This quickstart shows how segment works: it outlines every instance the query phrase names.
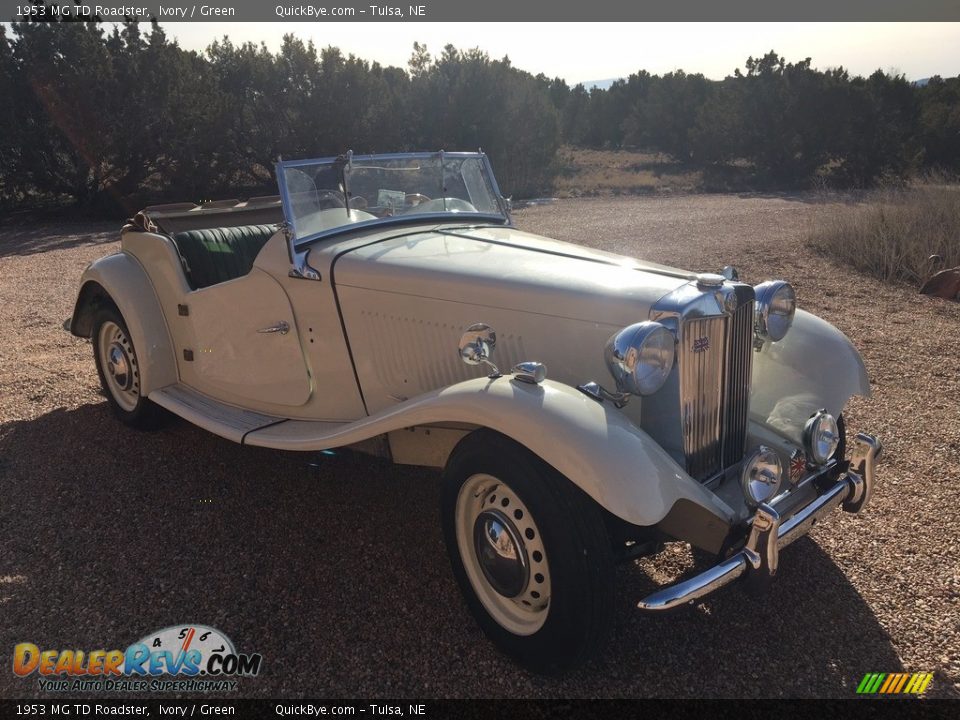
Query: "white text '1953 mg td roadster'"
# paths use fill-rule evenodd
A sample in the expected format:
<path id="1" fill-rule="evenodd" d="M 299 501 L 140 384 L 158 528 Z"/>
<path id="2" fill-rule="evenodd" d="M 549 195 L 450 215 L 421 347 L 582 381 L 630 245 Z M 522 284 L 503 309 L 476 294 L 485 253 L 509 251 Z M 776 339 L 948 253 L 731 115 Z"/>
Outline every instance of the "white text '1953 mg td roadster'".
<path id="1" fill-rule="evenodd" d="M 485 154 L 440 152 L 341 157 L 278 163 L 280 197 L 147 207 L 122 229 L 120 252 L 95 261 L 84 273 L 70 327 L 74 334 L 92 340 L 97 370 L 113 410 L 126 424 L 152 428 L 167 410 L 234 442 L 298 452 L 352 446 L 402 463 L 443 468 L 441 521 L 454 575 L 478 624 L 501 649 L 534 671 L 553 671 L 577 663 L 602 637 L 612 611 L 615 563 L 659 550 L 665 540 L 683 540 L 716 557 L 700 572 L 639 599 L 639 609 L 657 613 L 701 598 L 741 576 L 774 574 L 781 550 L 838 507 L 858 513 L 870 499 L 881 443 L 866 433 L 847 437 L 841 413 L 850 396 L 870 394 L 864 364 L 849 340 L 829 323 L 796 308 L 794 289 L 784 280 L 744 285 L 733 270 L 698 274 L 532 235 L 514 228 Z"/>

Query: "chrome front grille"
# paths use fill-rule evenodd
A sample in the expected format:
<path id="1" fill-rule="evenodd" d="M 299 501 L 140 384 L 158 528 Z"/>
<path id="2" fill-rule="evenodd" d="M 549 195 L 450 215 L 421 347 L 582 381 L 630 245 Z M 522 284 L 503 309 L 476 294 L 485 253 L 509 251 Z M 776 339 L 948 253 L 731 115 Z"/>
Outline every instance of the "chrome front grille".
<path id="1" fill-rule="evenodd" d="M 680 386 L 682 435 L 688 473 L 697 480 L 706 480 L 741 459 L 745 450 L 752 364 L 753 301 L 741 303 L 732 315 L 721 315 L 688 319 L 683 322 L 678 358 Z"/>
<path id="2" fill-rule="evenodd" d="M 751 387 L 753 346 L 754 301 L 741 304 L 731 318 L 731 331 L 728 336 L 727 367 L 725 374 L 725 386 L 723 434 L 723 467 L 727 467 L 741 460 L 746 450 L 748 422 L 748 413 Z"/>

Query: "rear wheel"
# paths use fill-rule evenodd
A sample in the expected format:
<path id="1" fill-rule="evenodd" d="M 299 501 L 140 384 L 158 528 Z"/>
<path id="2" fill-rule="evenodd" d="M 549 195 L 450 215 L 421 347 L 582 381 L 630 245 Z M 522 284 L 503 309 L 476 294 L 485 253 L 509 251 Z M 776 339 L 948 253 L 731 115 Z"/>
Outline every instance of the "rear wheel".
<path id="1" fill-rule="evenodd" d="M 572 483 L 524 448 L 498 433 L 481 429 L 467 437 L 456 447 L 445 469 L 442 506 L 444 534 L 453 572 L 475 619 L 492 641 L 503 651 L 529 669 L 539 672 L 557 672 L 576 664 L 595 651 L 604 639 L 612 615 L 614 562 L 611 544 L 598 506 Z"/>
<path id="2" fill-rule="evenodd" d="M 95 361 L 100 381 L 114 414 L 123 422 L 135 428 L 143 430 L 154 429 L 160 425 L 165 417 L 163 409 L 141 395 L 140 368 L 136 352 L 126 325 L 118 310 L 111 305 L 100 309 L 94 317 L 92 337 Z"/>

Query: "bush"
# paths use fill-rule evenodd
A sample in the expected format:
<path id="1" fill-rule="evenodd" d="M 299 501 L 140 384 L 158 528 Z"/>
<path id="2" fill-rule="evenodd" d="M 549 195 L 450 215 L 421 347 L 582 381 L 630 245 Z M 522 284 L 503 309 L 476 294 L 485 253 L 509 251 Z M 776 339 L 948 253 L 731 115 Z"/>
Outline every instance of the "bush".
<path id="1" fill-rule="evenodd" d="M 863 202 L 842 208 L 824 216 L 819 225 L 810 233 L 809 244 L 824 254 L 880 279 L 920 284 L 942 267 L 960 267 L 960 186 L 925 184 L 904 189 L 878 191 L 867 196 Z M 928 259 L 932 255 L 942 256 L 943 264 L 933 263 Z"/>

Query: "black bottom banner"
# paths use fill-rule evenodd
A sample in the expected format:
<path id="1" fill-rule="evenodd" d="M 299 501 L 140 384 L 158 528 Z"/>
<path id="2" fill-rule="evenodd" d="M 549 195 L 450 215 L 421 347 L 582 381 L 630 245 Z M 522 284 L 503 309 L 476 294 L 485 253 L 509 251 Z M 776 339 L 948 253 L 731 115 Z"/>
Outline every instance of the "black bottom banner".
<path id="1" fill-rule="evenodd" d="M 871 718 L 895 717 L 899 719 L 958 717 L 960 702 L 945 700 L 718 700 L 478 700 L 269 700 L 265 699 L 201 700 L 124 700 L 0 700 L 0 718 L 105 717 L 236 718 L 326 718 L 345 717 L 392 720 L 408 720 L 450 718 L 465 720 L 472 718 L 522 720 L 526 718 L 591 718 L 615 720 L 638 718 L 681 720 L 705 717 L 742 719 L 753 715 L 768 718 L 774 713 L 779 720 L 791 717 L 845 717 L 862 714 Z"/>

